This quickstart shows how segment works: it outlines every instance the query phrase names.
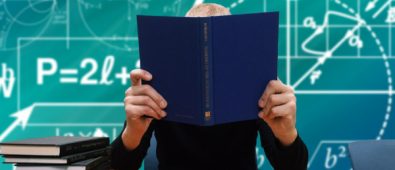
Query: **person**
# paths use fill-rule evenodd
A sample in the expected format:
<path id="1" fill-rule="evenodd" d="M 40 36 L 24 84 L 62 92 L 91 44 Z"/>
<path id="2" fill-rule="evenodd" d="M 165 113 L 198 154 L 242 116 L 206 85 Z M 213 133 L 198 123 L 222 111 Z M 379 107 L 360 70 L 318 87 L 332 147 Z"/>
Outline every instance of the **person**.
<path id="1" fill-rule="evenodd" d="M 150 85 L 142 84 L 142 80 L 149 81 L 156 77 L 147 71 L 142 69 L 134 69 L 130 74 L 132 86 L 127 89 L 124 100 L 126 119 L 123 131 L 112 143 L 111 163 L 114 169 L 138 169 L 141 165 L 149 147 L 151 137 L 154 131 L 157 142 L 156 152 L 160 170 L 184 170 L 197 169 L 202 170 L 213 169 L 217 170 L 226 169 L 237 169 L 244 170 L 257 169 L 256 152 L 256 139 L 259 131 L 261 143 L 267 157 L 274 169 L 306 169 L 308 157 L 307 148 L 299 136 L 296 127 L 296 98 L 292 88 L 283 84 L 280 80 L 271 80 L 256 105 L 263 109 L 256 115 L 258 119 L 205 127 L 160 120 L 168 114 L 164 111 L 167 105 L 166 100 Z M 187 13 L 186 17 L 199 17 L 221 15 L 230 15 L 229 10 L 217 4 L 201 4 L 194 7 Z"/>

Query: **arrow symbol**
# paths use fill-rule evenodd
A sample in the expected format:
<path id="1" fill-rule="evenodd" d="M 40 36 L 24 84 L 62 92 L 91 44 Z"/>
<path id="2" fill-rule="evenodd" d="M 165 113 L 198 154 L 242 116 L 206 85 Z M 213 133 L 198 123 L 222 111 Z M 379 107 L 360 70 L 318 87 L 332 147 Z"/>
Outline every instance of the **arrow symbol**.
<path id="1" fill-rule="evenodd" d="M 17 112 L 12 114 L 11 117 L 13 117 L 17 119 L 1 134 L 0 138 L 0 142 L 2 142 L 9 134 L 10 133 L 19 125 L 21 125 L 23 130 L 24 130 L 26 126 L 30 116 L 35 106 L 36 105 L 32 105 L 22 110 L 18 111 Z"/>
<path id="2" fill-rule="evenodd" d="M 17 118 L 16 119 L 0 136 L 0 142 L 1 142 L 19 125 L 21 125 L 23 130 L 24 130 L 27 125 L 27 123 L 35 107 L 123 107 L 125 103 L 119 102 L 106 102 L 92 103 L 86 102 L 88 103 L 83 103 L 75 102 L 77 103 L 69 102 L 61 102 L 59 103 L 53 102 L 49 103 L 35 103 L 28 107 L 16 112 L 16 113 L 11 114 L 11 117 Z"/>
<path id="3" fill-rule="evenodd" d="M 374 1 L 370 1 L 367 5 L 365 9 L 365 12 L 367 12 L 373 9 L 374 7 L 375 9 L 376 3 L 379 1 L 377 0 L 372 0 Z"/>
<path id="4" fill-rule="evenodd" d="M 392 0 L 387 0 L 387 2 L 383 5 L 374 13 L 372 17 L 375 19 L 376 17 L 377 19 L 377 16 L 381 14 L 387 7 L 391 5 Z"/>

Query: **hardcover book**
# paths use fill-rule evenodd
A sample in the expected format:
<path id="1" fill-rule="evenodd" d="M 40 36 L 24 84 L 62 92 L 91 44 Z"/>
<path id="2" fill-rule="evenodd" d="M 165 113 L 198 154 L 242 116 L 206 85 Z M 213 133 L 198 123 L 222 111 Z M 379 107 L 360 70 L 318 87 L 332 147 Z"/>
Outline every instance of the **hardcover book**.
<path id="1" fill-rule="evenodd" d="M 31 164 L 69 164 L 88 159 L 103 156 L 108 156 L 111 149 L 107 148 L 102 148 L 100 149 L 92 150 L 80 153 L 78 153 L 70 155 L 58 157 L 48 157 L 28 156 L 5 156 L 4 159 L 4 163 L 10 163 Z"/>
<path id="2" fill-rule="evenodd" d="M 277 79 L 278 32 L 279 16 L 278 12 L 205 17 L 174 17 L 152 16 L 137 16 L 139 45 L 141 67 L 154 75 L 152 81 L 142 82 L 153 86 L 169 103 L 166 109 L 167 115 L 164 120 L 204 126 L 256 119 L 259 111 L 258 101 L 269 81 Z"/>
<path id="3" fill-rule="evenodd" d="M 109 146 L 109 139 L 105 137 L 72 137 L 54 136 L 56 137 L 37 138 L 22 140 L 7 142 L 0 143 L 0 154 L 8 156 L 16 155 L 31 156 L 64 156 L 77 153 L 101 148 Z"/>
<path id="4" fill-rule="evenodd" d="M 109 166 L 109 158 L 107 157 L 95 157 L 97 158 L 93 158 L 73 163 L 73 164 L 67 165 L 63 165 L 43 164 L 16 164 L 16 170 L 81 170 L 108 169 L 110 168 L 103 168 Z"/>

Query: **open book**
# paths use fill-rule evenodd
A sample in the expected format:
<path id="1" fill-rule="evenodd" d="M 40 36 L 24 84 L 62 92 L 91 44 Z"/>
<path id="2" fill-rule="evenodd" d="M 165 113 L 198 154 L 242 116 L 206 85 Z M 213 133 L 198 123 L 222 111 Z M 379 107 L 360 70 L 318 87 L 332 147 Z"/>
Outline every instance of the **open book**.
<path id="1" fill-rule="evenodd" d="M 257 119 L 259 110 L 258 101 L 269 81 L 277 79 L 278 32 L 279 12 L 264 13 L 206 17 L 173 17 L 151 16 L 137 16 L 140 59 L 142 68 L 153 74 L 153 80 L 147 83 L 154 87 L 169 103 L 166 109 L 167 116 L 164 120 L 197 125 L 212 125 L 246 120 Z"/>

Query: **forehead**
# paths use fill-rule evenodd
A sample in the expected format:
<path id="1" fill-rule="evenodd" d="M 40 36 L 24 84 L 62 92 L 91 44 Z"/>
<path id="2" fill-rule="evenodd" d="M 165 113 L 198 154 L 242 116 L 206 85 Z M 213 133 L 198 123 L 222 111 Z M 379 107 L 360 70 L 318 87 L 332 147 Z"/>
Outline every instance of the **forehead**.
<path id="1" fill-rule="evenodd" d="M 188 17 L 202 17 L 213 16 L 230 15 L 230 13 L 228 9 L 222 6 L 214 4 L 203 4 L 199 5 L 192 7 L 186 15 Z"/>

